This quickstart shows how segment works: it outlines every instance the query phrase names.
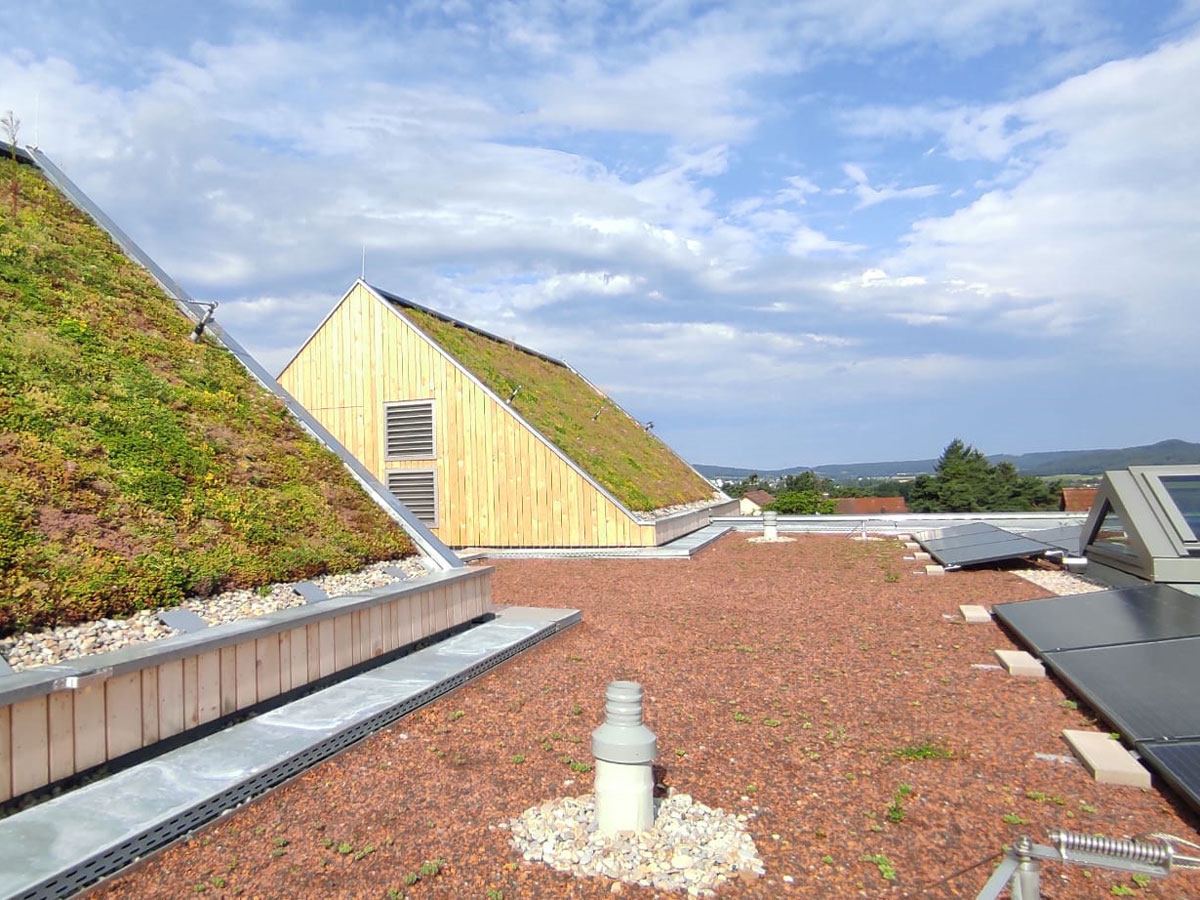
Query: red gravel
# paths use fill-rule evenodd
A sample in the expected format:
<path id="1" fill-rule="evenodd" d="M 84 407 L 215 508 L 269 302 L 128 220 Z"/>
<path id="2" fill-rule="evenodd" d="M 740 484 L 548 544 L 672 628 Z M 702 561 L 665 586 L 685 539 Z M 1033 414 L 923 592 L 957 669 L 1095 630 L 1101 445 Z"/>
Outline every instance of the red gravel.
<path id="1" fill-rule="evenodd" d="M 587 738 L 602 716 L 604 684 L 613 679 L 636 679 L 646 687 L 648 724 L 658 735 L 663 782 L 712 806 L 755 815 L 748 824 L 767 868 L 764 878 L 725 887 L 723 897 L 975 896 L 991 870 L 990 864 L 925 891 L 925 885 L 999 851 L 1023 832 L 1042 842 L 1054 826 L 1117 837 L 1162 830 L 1199 842 L 1197 819 L 1168 792 L 1097 785 L 1080 766 L 1040 761 L 1034 753 L 1070 755 L 1060 731 L 1096 725 L 1053 680 L 1021 680 L 970 665 L 993 662 L 991 648 L 1014 646 L 996 625 L 969 626 L 945 619 L 962 603 L 991 603 L 1045 596 L 1042 590 L 1001 571 L 955 572 L 941 579 L 914 575 L 898 543 L 803 535 L 791 544 L 753 544 L 735 533 L 690 561 L 566 560 L 497 562 L 493 591 L 497 603 L 581 608 L 584 622 L 248 805 L 95 891 L 95 897 L 420 898 L 597 898 L 617 892 L 606 878 L 573 878 L 519 859 L 495 824 L 549 798 L 590 792 L 592 774 L 572 771 L 571 760 L 590 762 Z M 1124 874 L 1046 863 L 1042 885 L 1044 898 L 1100 898 L 1119 885 L 1153 898 L 1200 896 L 1200 872 L 1179 871 L 1140 889 Z M 900 758 L 898 750 L 922 746 L 950 752 L 948 758 Z M 405 876 L 438 857 L 442 870 L 405 886 Z M 902 821 L 890 821 L 887 810 L 905 783 Z M 675 896 L 625 884 L 618 892 L 629 897 Z M 888 882 L 867 856 L 886 857 L 896 873 Z"/>

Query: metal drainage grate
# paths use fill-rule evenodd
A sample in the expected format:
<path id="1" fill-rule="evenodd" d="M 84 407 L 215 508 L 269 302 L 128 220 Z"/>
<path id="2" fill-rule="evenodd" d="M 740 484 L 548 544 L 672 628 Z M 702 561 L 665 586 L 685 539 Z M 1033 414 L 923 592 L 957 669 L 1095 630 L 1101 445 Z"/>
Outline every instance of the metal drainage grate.
<path id="1" fill-rule="evenodd" d="M 551 624 L 515 644 L 360 722 L 292 757 L 142 832 L 112 848 L 96 854 L 55 875 L 28 891 L 13 895 L 11 900 L 45 900 L 68 897 L 131 864 L 218 817 L 222 812 L 235 808 L 311 767 L 522 652 L 560 630 Z"/>

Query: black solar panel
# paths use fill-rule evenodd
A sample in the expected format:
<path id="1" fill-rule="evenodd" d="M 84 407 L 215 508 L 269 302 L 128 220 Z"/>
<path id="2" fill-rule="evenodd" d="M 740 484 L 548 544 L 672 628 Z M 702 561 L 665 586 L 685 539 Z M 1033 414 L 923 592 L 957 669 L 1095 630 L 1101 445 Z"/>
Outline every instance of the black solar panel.
<path id="1" fill-rule="evenodd" d="M 1137 748 L 1145 760 L 1177 790 L 1185 796 L 1195 809 L 1200 809 L 1200 741 L 1183 741 L 1164 744 L 1156 743 L 1138 743 Z"/>
<path id="2" fill-rule="evenodd" d="M 1200 739 L 1200 636 L 1180 639 L 1043 653 L 1042 657 L 1057 674 L 1116 726 L 1125 737 L 1135 741 Z"/>
<path id="3" fill-rule="evenodd" d="M 1083 554 L 1083 525 L 1070 525 L 1032 530 L 1024 530 L 1020 532 L 1024 537 L 1043 542 L 1063 550 L 1073 556 L 1079 556 Z"/>
<path id="4" fill-rule="evenodd" d="M 931 556 L 944 566 L 963 566 L 1040 555 L 1054 549 L 1048 544 L 1033 540 L 985 523 L 973 523 L 963 526 L 955 526 L 918 537 L 918 541 Z"/>
<path id="5" fill-rule="evenodd" d="M 996 604 L 992 609 L 996 617 L 1010 628 L 1029 646 L 1039 652 L 1136 643 L 1200 635 L 1200 599 L 1163 584 L 1148 584 L 1143 586 L 1013 603 Z"/>

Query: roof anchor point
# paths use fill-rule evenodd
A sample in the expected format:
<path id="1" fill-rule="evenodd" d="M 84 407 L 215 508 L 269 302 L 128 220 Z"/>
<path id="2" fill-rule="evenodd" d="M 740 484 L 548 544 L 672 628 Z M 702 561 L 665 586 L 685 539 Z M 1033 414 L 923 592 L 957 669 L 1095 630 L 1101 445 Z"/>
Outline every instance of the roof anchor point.
<path id="1" fill-rule="evenodd" d="M 215 310 L 220 303 L 215 302 L 196 304 L 205 307 L 206 310 L 202 318 L 199 320 L 190 334 L 188 339 L 194 343 L 198 342 L 206 327 L 209 323 L 213 321 Z"/>

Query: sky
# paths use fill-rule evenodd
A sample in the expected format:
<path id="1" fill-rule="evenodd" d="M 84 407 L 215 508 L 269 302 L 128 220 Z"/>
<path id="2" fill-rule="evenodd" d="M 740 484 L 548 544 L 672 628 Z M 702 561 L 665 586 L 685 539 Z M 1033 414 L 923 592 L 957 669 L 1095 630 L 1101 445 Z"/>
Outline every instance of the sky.
<path id="1" fill-rule="evenodd" d="M 20 118 L 19 144 L 37 144 L 196 299 L 218 301 L 217 320 L 271 371 L 279 372 L 362 271 L 373 284 L 569 362 L 691 462 L 760 468 L 935 457 L 956 436 L 989 454 L 1128 446 L 1174 437 L 1200 441 L 1200 2 L 1069 0 L 755 0 L 748 2 L 513 0 L 326 4 L 279 0 L 178 4 L 68 0 L 40 5 L 8 3 L 0 14 L 0 107 Z"/>

